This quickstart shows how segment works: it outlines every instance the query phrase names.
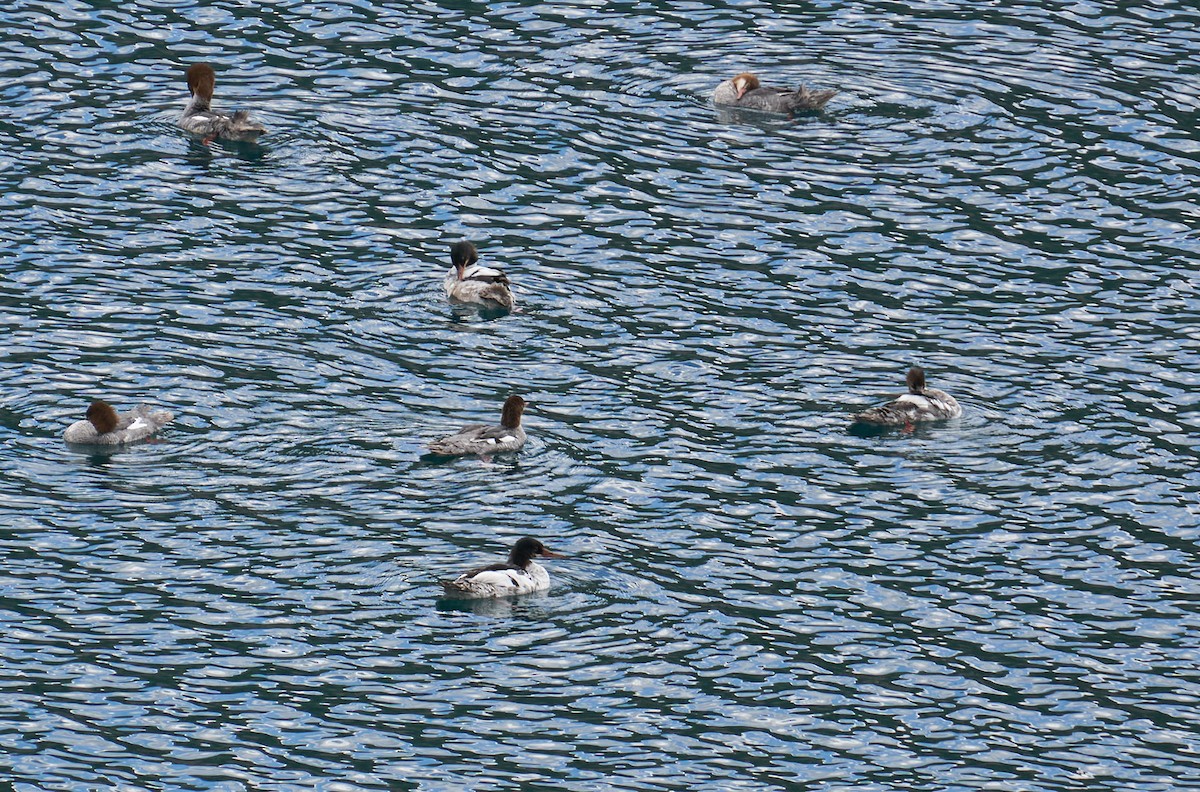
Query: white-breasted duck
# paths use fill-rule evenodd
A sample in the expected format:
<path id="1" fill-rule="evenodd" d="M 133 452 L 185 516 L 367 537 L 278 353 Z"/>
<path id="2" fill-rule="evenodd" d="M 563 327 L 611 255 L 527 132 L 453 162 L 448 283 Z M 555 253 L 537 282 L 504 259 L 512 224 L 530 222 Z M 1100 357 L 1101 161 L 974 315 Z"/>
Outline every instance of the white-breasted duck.
<path id="1" fill-rule="evenodd" d="M 210 107 L 215 84 L 215 72 L 209 64 L 193 64 L 187 71 L 186 75 L 191 97 L 177 125 L 208 140 L 220 138 L 234 140 L 253 141 L 267 130 L 261 125 L 250 120 L 248 110 L 238 110 L 231 115 L 214 111 Z"/>
<path id="2" fill-rule="evenodd" d="M 820 110 L 838 92 L 834 90 L 811 90 L 804 86 L 793 90 L 762 86 L 757 76 L 751 73 L 742 73 L 719 84 L 713 92 L 713 104 L 781 114 Z"/>
<path id="3" fill-rule="evenodd" d="M 515 302 L 507 276 L 500 270 L 478 265 L 478 253 L 472 242 L 460 241 L 451 247 L 452 266 L 444 277 L 444 286 L 447 296 L 452 300 L 465 303 L 474 303 L 494 308 L 513 309 Z"/>
<path id="4" fill-rule="evenodd" d="M 855 422 L 884 426 L 911 425 L 918 422 L 956 418 L 962 416 L 962 409 L 953 396 L 939 389 L 927 387 L 924 370 L 918 367 L 912 367 L 907 374 L 906 381 L 909 391 L 886 404 L 869 409 L 854 416 Z"/>
<path id="5" fill-rule="evenodd" d="M 85 419 L 71 424 L 64 433 L 64 439 L 67 443 L 94 445 L 121 445 L 136 442 L 148 438 L 173 419 L 172 413 L 165 411 L 153 411 L 144 404 L 120 415 L 108 404 L 101 400 L 96 400 L 88 408 Z"/>
<path id="6" fill-rule="evenodd" d="M 513 546 L 506 562 L 488 565 L 467 572 L 454 579 L 441 582 L 447 596 L 466 599 L 504 597 L 541 591 L 550 588 L 550 579 L 547 570 L 535 561 L 534 557 L 551 558 L 564 557 L 549 550 L 538 540 L 526 537 L 517 541 Z"/>
<path id="7" fill-rule="evenodd" d="M 466 426 L 453 435 L 430 443 L 428 447 L 433 454 L 445 456 L 478 455 L 508 452 L 517 450 L 525 443 L 527 435 L 520 423 L 527 403 L 522 397 L 514 395 L 507 398 L 503 405 L 500 426 L 474 425 Z"/>

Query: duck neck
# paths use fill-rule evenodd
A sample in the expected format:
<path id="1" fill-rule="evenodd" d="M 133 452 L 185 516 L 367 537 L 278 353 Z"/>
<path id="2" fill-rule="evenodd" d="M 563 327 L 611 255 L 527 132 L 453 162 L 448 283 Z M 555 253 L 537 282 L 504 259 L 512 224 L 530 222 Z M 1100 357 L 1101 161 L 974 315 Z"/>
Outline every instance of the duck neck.
<path id="1" fill-rule="evenodd" d="M 190 116 L 200 112 L 206 111 L 210 109 L 210 98 L 199 94 L 192 94 L 191 98 L 184 111 L 184 116 Z"/>

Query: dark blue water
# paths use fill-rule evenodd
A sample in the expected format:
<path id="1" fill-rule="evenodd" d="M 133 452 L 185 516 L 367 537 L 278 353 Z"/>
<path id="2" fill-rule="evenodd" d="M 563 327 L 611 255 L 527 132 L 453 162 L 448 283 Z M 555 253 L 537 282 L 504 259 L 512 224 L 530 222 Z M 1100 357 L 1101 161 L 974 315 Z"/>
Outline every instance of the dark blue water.
<path id="1" fill-rule="evenodd" d="M 340 1 L 265 5 L 18 3 L 0 9 L 6 36 L 0 68 L 0 774 L 18 790 L 1057 790 L 1178 790 L 1200 786 L 1200 474 L 1200 297 L 1196 286 L 1200 13 L 1186 3 L 747 4 L 622 2 L 371 5 Z M 500 556 L 523 534 L 565 553 L 547 595 L 471 605 L 442 601 L 437 580 Z M 218 65 L 217 106 L 249 108 L 270 130 L 259 146 L 203 145 L 173 127 L 186 98 L 183 68 L 202 59 Z M 157 442 L 102 456 L 64 447 L 60 434 L 98 396 L 125 408 L 146 400 L 178 414 Z M 965 406 L 962 420 L 866 438 L 847 432 L 850 414 L 897 392 L 914 363 Z M 798 119 L 725 117 L 707 103 L 715 83 L 749 68 L 771 83 L 839 88 L 826 114 Z M 521 311 L 496 320 L 449 307 L 440 289 L 450 243 L 467 237 L 512 278 Z M 530 441 L 517 457 L 430 464 L 423 444 L 468 422 L 492 421 L 511 392 L 528 397 Z"/>

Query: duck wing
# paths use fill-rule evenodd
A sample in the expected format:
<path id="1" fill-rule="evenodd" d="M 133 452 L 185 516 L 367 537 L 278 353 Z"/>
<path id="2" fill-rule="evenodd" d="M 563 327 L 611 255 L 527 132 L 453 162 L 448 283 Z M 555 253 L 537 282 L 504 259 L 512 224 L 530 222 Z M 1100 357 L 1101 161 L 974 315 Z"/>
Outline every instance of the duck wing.
<path id="1" fill-rule="evenodd" d="M 532 583 L 526 570 L 511 564 L 501 562 L 474 569 L 452 580 L 439 581 L 446 592 L 453 595 L 464 595 L 472 597 L 501 596 L 518 593 L 526 589 L 532 589 Z"/>
<path id="2" fill-rule="evenodd" d="M 457 455 L 473 453 L 472 446 L 480 441 L 482 434 L 490 428 L 484 425 L 471 425 L 461 429 L 455 434 L 429 443 L 428 447 L 434 454 L 449 455 Z"/>
<path id="3" fill-rule="evenodd" d="M 795 90 L 763 87 L 747 92 L 738 103 L 739 106 L 784 114 L 807 110 L 819 110 L 838 92 L 834 90 L 810 90 L 804 85 Z"/>
<path id="4" fill-rule="evenodd" d="M 477 265 L 473 265 L 465 270 L 463 280 L 484 283 L 496 283 L 505 285 L 509 285 L 509 280 L 503 272 L 497 269 Z"/>

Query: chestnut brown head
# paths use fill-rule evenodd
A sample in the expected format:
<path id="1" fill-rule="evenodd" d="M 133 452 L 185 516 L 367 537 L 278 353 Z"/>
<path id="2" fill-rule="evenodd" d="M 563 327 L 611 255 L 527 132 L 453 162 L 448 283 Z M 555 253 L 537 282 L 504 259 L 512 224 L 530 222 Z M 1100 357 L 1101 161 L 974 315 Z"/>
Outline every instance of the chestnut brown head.
<path id="1" fill-rule="evenodd" d="M 101 400 L 96 400 L 89 407 L 86 413 L 86 417 L 99 434 L 103 435 L 115 430 L 118 424 L 118 418 L 114 409 L 108 404 Z"/>
<path id="2" fill-rule="evenodd" d="M 758 89 L 760 85 L 759 79 L 753 73 L 741 73 L 733 78 L 732 82 L 739 100 L 743 97 L 745 93 Z"/>
<path id="3" fill-rule="evenodd" d="M 522 397 L 514 395 L 508 398 L 503 405 L 501 423 L 502 428 L 512 429 L 518 427 L 521 421 L 522 415 L 527 403 Z"/>
<path id="4" fill-rule="evenodd" d="M 187 81 L 190 92 L 194 95 L 208 99 L 212 99 L 215 83 L 215 72 L 209 64 L 202 63 L 191 66 L 187 71 Z"/>
<path id="5" fill-rule="evenodd" d="M 910 392 L 914 394 L 922 394 L 926 387 L 926 383 L 924 371 L 919 367 L 913 367 L 908 372 L 906 378 L 906 382 Z"/>

